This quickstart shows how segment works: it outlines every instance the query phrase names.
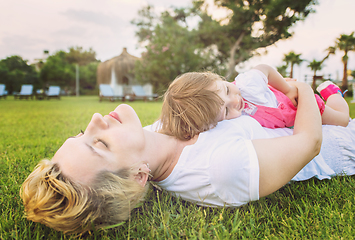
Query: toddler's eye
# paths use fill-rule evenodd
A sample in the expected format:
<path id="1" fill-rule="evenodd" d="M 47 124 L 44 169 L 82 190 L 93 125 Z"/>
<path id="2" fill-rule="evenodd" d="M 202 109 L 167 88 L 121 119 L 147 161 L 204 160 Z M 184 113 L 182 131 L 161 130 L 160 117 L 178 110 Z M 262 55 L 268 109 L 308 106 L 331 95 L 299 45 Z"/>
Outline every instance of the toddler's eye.
<path id="1" fill-rule="evenodd" d="M 227 96 L 229 93 L 229 87 L 227 85 L 226 87 L 227 91 L 226 89 Z"/>
<path id="2" fill-rule="evenodd" d="M 225 117 L 227 117 L 228 113 L 228 108 L 226 106 Z"/>

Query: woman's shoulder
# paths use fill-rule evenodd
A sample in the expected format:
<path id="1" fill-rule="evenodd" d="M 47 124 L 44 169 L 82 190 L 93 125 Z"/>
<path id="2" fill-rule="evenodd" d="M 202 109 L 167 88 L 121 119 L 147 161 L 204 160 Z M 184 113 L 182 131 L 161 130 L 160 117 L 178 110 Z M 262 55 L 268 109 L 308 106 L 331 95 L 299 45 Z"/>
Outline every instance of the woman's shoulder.
<path id="1" fill-rule="evenodd" d="M 239 136 L 246 139 L 264 138 L 268 137 L 265 131 L 259 122 L 258 122 L 253 118 L 247 115 L 243 115 L 239 117 L 234 119 L 221 121 L 217 125 L 213 130 L 216 134 L 220 134 L 220 132 L 228 131 L 230 136 L 233 137 Z"/>
<path id="2" fill-rule="evenodd" d="M 143 128 L 143 129 L 154 132 L 158 132 L 161 128 L 161 124 L 160 120 L 157 120 L 157 121 L 150 125 L 148 125 L 144 127 Z"/>
<path id="3" fill-rule="evenodd" d="M 242 136 L 249 138 L 248 136 L 251 132 L 256 131 L 261 131 L 262 128 L 260 124 L 254 119 L 247 115 L 243 115 L 239 117 L 234 119 L 221 121 L 214 128 L 204 132 L 200 133 L 199 140 L 201 136 L 208 135 L 215 135 L 219 136 L 219 135 L 223 136 L 223 134 L 227 131 L 231 133 L 232 132 L 234 137 L 239 136 L 244 137 Z M 152 124 L 144 127 L 144 129 L 149 131 L 158 132 L 161 128 L 161 122 L 158 120 Z"/>

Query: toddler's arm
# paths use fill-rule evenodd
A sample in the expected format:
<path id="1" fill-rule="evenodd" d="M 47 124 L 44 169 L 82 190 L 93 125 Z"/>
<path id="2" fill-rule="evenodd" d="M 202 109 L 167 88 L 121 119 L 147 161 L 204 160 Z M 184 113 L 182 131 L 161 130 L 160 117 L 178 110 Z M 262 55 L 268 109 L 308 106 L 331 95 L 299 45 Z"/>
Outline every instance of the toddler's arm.
<path id="1" fill-rule="evenodd" d="M 298 92 L 296 87 L 289 84 L 287 82 L 282 76 L 282 75 L 273 68 L 271 66 L 264 64 L 260 64 L 253 68 L 257 69 L 265 74 L 268 79 L 269 85 L 280 91 L 286 95 L 292 102 L 295 106 L 297 106 L 297 102 Z"/>

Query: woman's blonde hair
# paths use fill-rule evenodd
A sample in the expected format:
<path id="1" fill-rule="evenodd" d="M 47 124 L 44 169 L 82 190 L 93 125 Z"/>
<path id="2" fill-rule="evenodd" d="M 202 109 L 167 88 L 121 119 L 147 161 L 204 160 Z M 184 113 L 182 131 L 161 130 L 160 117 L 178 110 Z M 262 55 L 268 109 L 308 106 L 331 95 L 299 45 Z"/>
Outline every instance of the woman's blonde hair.
<path id="1" fill-rule="evenodd" d="M 210 129 L 216 126 L 221 107 L 224 102 L 215 91 L 211 90 L 211 88 L 216 81 L 223 80 L 222 77 L 217 74 L 209 72 L 189 72 L 178 77 L 172 82 L 164 95 L 164 99 L 160 119 L 162 128 L 161 128 L 160 132 L 165 134 L 174 136 L 181 140 L 188 140 L 199 134 L 199 133 Z"/>
<path id="2" fill-rule="evenodd" d="M 92 229 L 92 227 L 99 228 L 112 225 L 128 219 L 131 211 L 143 199 L 149 186 L 143 187 L 135 181 L 128 179 L 129 174 L 129 170 L 125 170 L 115 173 L 105 171 L 98 174 L 93 182 L 90 186 L 83 186 L 72 181 L 61 173 L 59 166 L 51 161 L 47 160 L 42 160 L 24 182 L 20 191 L 20 194 L 24 204 L 27 219 L 44 224 L 56 230 L 71 233 L 81 233 Z"/>

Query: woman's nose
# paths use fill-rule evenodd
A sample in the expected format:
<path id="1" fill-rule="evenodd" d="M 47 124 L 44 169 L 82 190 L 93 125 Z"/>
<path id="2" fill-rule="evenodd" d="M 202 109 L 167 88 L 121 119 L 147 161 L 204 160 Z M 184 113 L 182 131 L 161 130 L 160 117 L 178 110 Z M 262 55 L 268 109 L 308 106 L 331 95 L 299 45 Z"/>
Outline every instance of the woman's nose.
<path id="1" fill-rule="evenodd" d="M 103 129 L 107 128 L 108 124 L 107 123 L 101 114 L 97 113 L 95 113 L 92 118 L 88 126 L 88 129 L 94 129 L 96 128 Z"/>

